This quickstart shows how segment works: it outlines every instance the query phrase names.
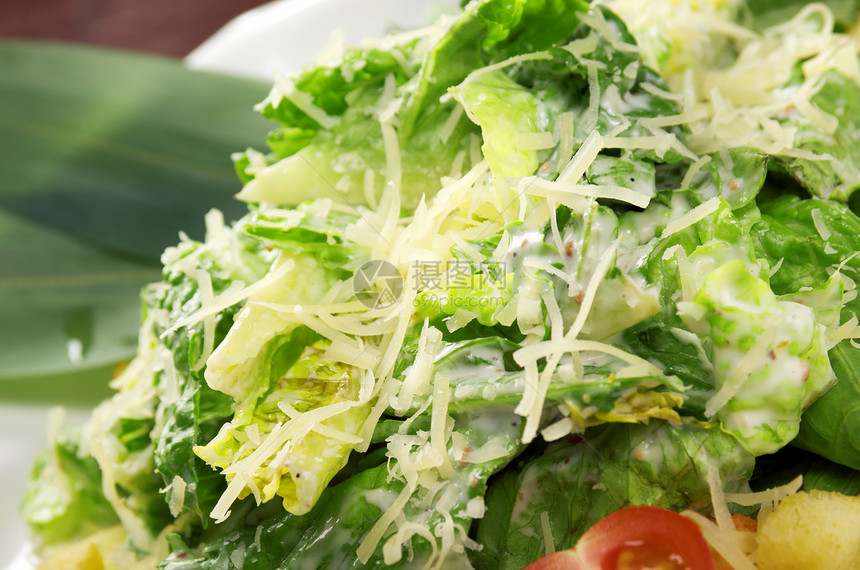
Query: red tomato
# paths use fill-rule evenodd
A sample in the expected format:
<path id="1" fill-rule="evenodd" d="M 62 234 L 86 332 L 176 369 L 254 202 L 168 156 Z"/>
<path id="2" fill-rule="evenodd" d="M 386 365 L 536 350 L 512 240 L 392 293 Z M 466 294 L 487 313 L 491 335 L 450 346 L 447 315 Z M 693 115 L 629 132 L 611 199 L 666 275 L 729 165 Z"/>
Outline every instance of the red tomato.
<path id="1" fill-rule="evenodd" d="M 714 570 L 714 562 L 709 548 L 698 526 L 689 519 L 675 512 L 658 507 L 644 506 L 625 507 L 600 520 L 585 532 L 574 549 L 557 552 L 543 557 L 527 566 L 525 570 Z"/>
<path id="2" fill-rule="evenodd" d="M 648 506 L 635 506 L 621 509 L 600 520 L 585 532 L 576 545 L 576 549 L 585 567 L 589 569 L 613 570 L 714 570 L 712 555 L 698 526 L 691 520 L 675 512 L 663 508 Z"/>

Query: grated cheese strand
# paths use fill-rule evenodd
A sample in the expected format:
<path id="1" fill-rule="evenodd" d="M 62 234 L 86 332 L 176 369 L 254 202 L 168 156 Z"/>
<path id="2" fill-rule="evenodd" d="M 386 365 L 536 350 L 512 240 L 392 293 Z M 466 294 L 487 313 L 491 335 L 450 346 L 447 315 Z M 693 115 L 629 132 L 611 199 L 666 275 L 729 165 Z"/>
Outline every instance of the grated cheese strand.
<path id="1" fill-rule="evenodd" d="M 719 472 L 719 469 L 715 461 L 709 457 L 707 463 L 707 471 L 706 476 L 710 491 L 711 500 L 714 513 L 714 517 L 719 528 L 725 530 L 734 530 L 735 528 L 725 497 Z"/>
<path id="2" fill-rule="evenodd" d="M 564 171 L 571 159 L 573 154 L 574 138 L 574 122 L 575 116 L 572 111 L 566 111 L 559 116 L 559 148 L 557 170 L 560 172 Z"/>
<path id="3" fill-rule="evenodd" d="M 585 208 L 581 198 L 612 199 L 644 209 L 650 203 L 651 197 L 625 187 L 610 185 L 578 184 L 561 181 L 551 181 L 536 177 L 521 178 L 518 186 L 519 190 L 527 194 L 554 200 L 579 210 Z"/>
<path id="4" fill-rule="evenodd" d="M 698 525 L 706 541 L 736 570 L 755 570 L 755 566 L 752 561 L 744 552 L 737 537 L 737 531 L 724 531 L 713 522 L 697 512 L 688 510 L 680 513 Z"/>
<path id="5" fill-rule="evenodd" d="M 731 371 L 728 377 L 714 395 L 706 401 L 705 414 L 708 418 L 714 417 L 735 395 L 743 385 L 745 380 L 751 375 L 757 365 L 764 360 L 767 349 L 772 343 L 779 323 L 772 323 L 762 334 L 757 337 L 753 344 Z"/>
<path id="6" fill-rule="evenodd" d="M 799 475 L 791 481 L 785 484 L 761 491 L 744 493 L 725 493 L 725 501 L 744 506 L 752 506 L 770 504 L 777 504 L 782 500 L 787 497 L 798 492 L 803 487 L 803 476 Z"/>
<path id="7" fill-rule="evenodd" d="M 425 319 L 419 338 L 418 348 L 416 356 L 412 366 L 406 373 L 398 397 L 391 403 L 397 413 L 404 413 L 412 404 L 413 396 L 424 394 L 430 385 L 433 372 L 433 365 L 442 340 L 442 334 L 437 328 L 429 326 L 429 319 Z"/>
<path id="8" fill-rule="evenodd" d="M 195 325 L 207 317 L 214 315 L 256 294 L 285 277 L 295 266 L 294 260 L 288 259 L 272 270 L 260 280 L 246 287 L 239 281 L 235 282 L 222 293 L 213 299 L 210 304 L 202 307 L 192 314 L 178 321 L 162 333 L 161 339 L 183 327 Z"/>
<path id="9" fill-rule="evenodd" d="M 619 236 L 602 255 L 598 265 L 595 267 L 594 272 L 586 287 L 584 296 L 575 320 L 565 335 L 565 341 L 576 339 L 584 326 L 591 309 L 599 287 L 615 260 L 615 254 L 621 238 Z"/>
<path id="10" fill-rule="evenodd" d="M 404 545 L 408 545 L 409 542 L 414 535 L 420 536 L 429 542 L 432 548 L 430 560 L 435 559 L 438 555 L 438 549 L 436 538 L 430 530 L 427 525 L 406 521 L 398 525 L 398 530 L 385 543 L 383 547 L 383 560 L 386 565 L 392 565 L 398 562 L 402 559 L 402 549 Z"/>
<path id="11" fill-rule="evenodd" d="M 689 227 L 697 223 L 714 212 L 719 208 L 721 201 L 720 197 L 713 197 L 693 208 L 681 216 L 670 221 L 666 226 L 661 234 L 660 239 L 664 239 Z"/>
<path id="12" fill-rule="evenodd" d="M 448 378 L 444 374 L 436 373 L 433 383 L 433 388 L 431 418 L 430 440 L 432 447 L 440 456 L 441 463 L 437 468 L 441 477 L 446 478 L 452 477 L 453 469 L 447 451 L 447 443 L 448 439 L 447 433 L 448 410 L 450 395 L 450 387 Z"/>
<path id="13" fill-rule="evenodd" d="M 215 314 L 207 315 L 203 320 L 203 348 L 198 360 L 192 368 L 193 371 L 200 371 L 205 365 L 214 348 L 215 332 Z M 196 273 L 198 285 L 198 291 L 202 307 L 213 303 L 214 297 L 211 275 L 206 271 L 202 269 L 198 269 Z"/>
<path id="14" fill-rule="evenodd" d="M 363 564 L 367 563 L 385 533 L 398 514 L 402 512 L 415 489 L 415 486 L 406 486 L 401 492 L 389 508 L 385 510 L 370 530 L 356 550 L 357 557 Z"/>
<path id="15" fill-rule="evenodd" d="M 819 235 L 824 241 L 828 241 L 832 235 L 823 218 L 821 210 L 817 208 L 811 210 L 811 215 L 815 229 Z"/>
<path id="16" fill-rule="evenodd" d="M 858 316 L 852 316 L 849 320 L 844 323 L 834 330 L 826 332 L 827 340 L 834 346 L 845 339 L 853 339 L 860 338 L 860 326 L 858 326 Z M 848 293 L 853 293 L 856 297 L 856 290 Z M 845 302 L 845 296 L 843 296 L 843 305 Z"/>
<path id="17" fill-rule="evenodd" d="M 552 554 L 556 551 L 550 523 L 549 516 L 547 511 L 542 511 L 540 515 L 540 520 L 543 538 L 544 550 L 546 555 Z"/>
<path id="18" fill-rule="evenodd" d="M 168 504 L 169 510 L 172 516 L 176 518 L 180 515 L 184 507 L 185 497 L 185 492 L 187 484 L 183 478 L 176 474 L 173 479 L 170 486 Z"/>
<path id="19" fill-rule="evenodd" d="M 603 147 L 603 138 L 598 131 L 593 130 L 559 174 L 557 180 L 559 182 L 570 182 L 575 183 L 579 181 L 585 173 Z M 572 128 L 573 117 L 572 112 L 569 119 Z"/>

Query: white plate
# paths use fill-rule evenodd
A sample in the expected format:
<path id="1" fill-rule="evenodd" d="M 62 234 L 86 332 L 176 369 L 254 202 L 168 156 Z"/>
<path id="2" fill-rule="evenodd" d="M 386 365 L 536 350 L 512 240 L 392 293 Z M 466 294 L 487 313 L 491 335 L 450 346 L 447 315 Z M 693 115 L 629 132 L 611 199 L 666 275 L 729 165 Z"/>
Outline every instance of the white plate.
<path id="1" fill-rule="evenodd" d="M 308 0 L 280 0 L 246 12 L 229 23 L 187 56 L 186 63 L 191 67 L 261 79 L 269 81 L 275 68 L 287 71 L 295 71 L 311 63 L 330 40 L 333 32 L 340 30 L 347 45 L 358 45 L 366 37 L 381 37 L 395 29 L 410 29 L 431 23 L 439 14 L 454 12 L 459 4 L 457 0 Z"/>
<path id="2" fill-rule="evenodd" d="M 186 64 L 192 68 L 237 75 L 269 81 L 275 68 L 288 72 L 296 71 L 312 63 L 317 54 L 328 44 L 333 32 L 341 29 L 346 45 L 358 45 L 364 38 L 381 36 L 395 29 L 408 29 L 428 24 L 443 12 L 453 12 L 459 4 L 457 0 L 292 0 L 278 0 L 245 13 L 230 22 L 186 57 Z M 24 406 L 5 404 L 0 401 L 0 535 L 0 567 L 9 570 L 32 570 L 34 565 L 27 560 L 27 529 L 18 515 L 18 507 L 34 458 L 45 442 L 46 406 Z M 70 421 L 81 422 L 86 414 L 85 410 L 70 410 Z"/>

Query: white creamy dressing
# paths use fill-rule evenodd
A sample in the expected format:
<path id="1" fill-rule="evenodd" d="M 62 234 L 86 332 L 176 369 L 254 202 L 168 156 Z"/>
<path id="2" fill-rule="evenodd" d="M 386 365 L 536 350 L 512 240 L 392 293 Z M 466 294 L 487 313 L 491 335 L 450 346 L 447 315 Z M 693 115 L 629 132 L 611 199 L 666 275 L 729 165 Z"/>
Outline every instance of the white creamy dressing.
<path id="1" fill-rule="evenodd" d="M 398 495 L 399 494 L 385 487 L 381 487 L 376 489 L 367 489 L 362 495 L 367 504 L 372 505 L 377 508 L 382 512 L 388 509 L 394 502 Z"/>
<path id="2" fill-rule="evenodd" d="M 531 505 L 543 503 L 542 490 L 539 483 L 537 470 L 527 470 L 519 483 L 519 489 L 511 514 L 511 519 L 512 523 L 525 528 L 529 528 L 527 522 L 531 519 L 533 515 L 530 510 Z"/>
<path id="3" fill-rule="evenodd" d="M 455 383 L 470 378 L 490 378 L 497 377 L 504 373 L 504 353 L 501 348 L 492 346 L 482 346 L 470 345 L 463 356 L 453 361 L 449 358 L 442 368 L 451 381 Z"/>

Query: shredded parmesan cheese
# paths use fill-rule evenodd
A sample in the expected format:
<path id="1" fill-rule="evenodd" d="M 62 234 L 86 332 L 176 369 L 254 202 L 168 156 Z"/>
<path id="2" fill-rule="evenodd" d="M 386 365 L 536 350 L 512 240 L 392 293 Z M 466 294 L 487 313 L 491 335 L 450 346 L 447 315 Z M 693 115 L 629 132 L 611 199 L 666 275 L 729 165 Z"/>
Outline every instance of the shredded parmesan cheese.
<path id="1" fill-rule="evenodd" d="M 706 541 L 736 570 L 755 570 L 755 566 L 751 559 L 745 553 L 736 535 L 738 531 L 725 531 L 710 520 L 696 512 L 687 510 L 681 513 L 698 525 Z"/>
<path id="2" fill-rule="evenodd" d="M 710 490 L 711 500 L 714 512 L 714 517 L 719 528 L 725 530 L 734 530 L 734 525 L 725 497 L 719 472 L 719 468 L 714 459 L 708 458 L 707 467 L 707 480 Z"/>
<path id="3" fill-rule="evenodd" d="M 543 538 L 545 554 L 551 554 L 555 552 L 555 545 L 548 513 L 546 511 L 542 511 L 540 515 L 540 520 Z"/>
<path id="4" fill-rule="evenodd" d="M 824 220 L 820 209 L 816 208 L 811 210 L 811 215 L 813 222 L 815 228 L 820 237 L 825 241 L 829 240 L 831 236 L 831 233 Z"/>
<path id="5" fill-rule="evenodd" d="M 603 147 L 603 137 L 596 131 L 592 131 L 560 173 L 557 179 L 558 182 L 571 182 L 575 183 L 579 181 L 585 173 Z M 570 119 L 572 123 L 572 114 Z"/>
<path id="6" fill-rule="evenodd" d="M 786 497 L 799 491 L 803 484 L 803 476 L 799 474 L 796 478 L 786 484 L 761 491 L 744 493 L 728 493 L 724 495 L 726 501 L 743 506 L 769 505 L 773 506 L 777 504 Z"/>
<path id="7" fill-rule="evenodd" d="M 292 259 L 288 259 L 271 271 L 262 279 L 246 287 L 240 282 L 235 282 L 220 295 L 212 299 L 210 303 L 206 305 L 191 315 L 176 322 L 162 334 L 162 338 L 174 332 L 180 328 L 197 324 L 205 319 L 241 302 L 282 279 L 295 267 L 295 263 Z"/>
<path id="8" fill-rule="evenodd" d="M 399 513 L 401 513 L 415 489 L 413 486 L 406 486 L 388 509 L 384 511 L 360 544 L 356 551 L 357 556 L 362 563 L 366 564 L 390 525 Z M 431 543 L 435 545 L 435 539 Z"/>
<path id="9" fill-rule="evenodd" d="M 713 197 L 677 218 L 672 219 L 666 226 L 661 235 L 661 239 L 665 239 L 669 236 L 679 232 L 695 224 L 716 211 L 720 207 L 720 197 Z"/>
<path id="10" fill-rule="evenodd" d="M 767 349 L 772 344 L 778 323 L 774 323 L 758 336 L 753 344 L 731 371 L 715 394 L 706 402 L 705 413 L 706 417 L 713 417 L 729 402 L 743 385 L 744 381 L 751 375 L 757 365 L 764 360 Z"/>
<path id="11" fill-rule="evenodd" d="M 520 180 L 518 188 L 525 193 L 530 195 L 551 198 L 561 203 L 578 210 L 582 209 L 583 205 L 580 200 L 585 197 L 592 198 L 612 199 L 644 209 L 650 203 L 651 197 L 631 189 L 619 186 L 587 184 L 575 184 L 557 181 L 550 181 L 537 177 L 528 177 Z"/>
<path id="12" fill-rule="evenodd" d="M 440 462 L 438 468 L 440 475 L 444 478 L 450 477 L 454 471 L 448 456 L 447 447 L 448 438 L 447 433 L 448 406 L 450 397 L 450 387 L 448 378 L 443 373 L 436 373 L 433 385 L 433 401 L 431 415 L 431 444 L 439 456 Z"/>

